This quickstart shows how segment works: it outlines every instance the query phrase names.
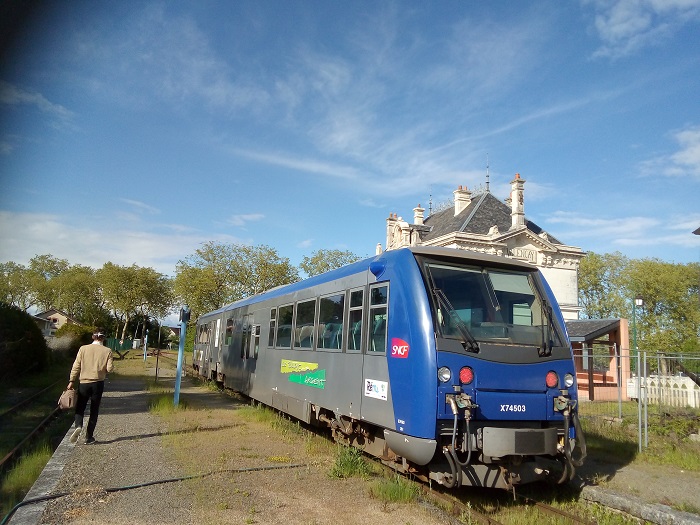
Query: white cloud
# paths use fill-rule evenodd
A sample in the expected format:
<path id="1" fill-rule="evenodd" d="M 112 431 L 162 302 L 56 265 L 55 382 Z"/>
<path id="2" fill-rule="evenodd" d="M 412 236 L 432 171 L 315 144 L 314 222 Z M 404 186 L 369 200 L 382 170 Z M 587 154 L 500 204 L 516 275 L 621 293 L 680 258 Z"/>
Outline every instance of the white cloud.
<path id="1" fill-rule="evenodd" d="M 229 217 L 227 222 L 233 226 L 242 227 L 251 222 L 259 221 L 265 218 L 265 214 L 240 214 Z"/>
<path id="2" fill-rule="evenodd" d="M 313 244 L 314 239 L 307 239 L 302 241 L 297 244 L 297 247 L 303 249 L 307 249 L 314 245 Z"/>
<path id="3" fill-rule="evenodd" d="M 74 115 L 71 111 L 59 104 L 52 103 L 41 94 L 37 92 L 23 89 L 4 81 L 0 81 L 0 103 L 12 106 L 25 105 L 32 106 L 60 120 L 69 120 Z"/>
<path id="4" fill-rule="evenodd" d="M 565 225 L 568 229 L 566 235 L 572 237 L 588 238 L 593 237 L 616 238 L 640 238 L 646 235 L 651 228 L 657 227 L 660 223 L 658 219 L 639 216 L 635 217 L 607 218 L 586 216 L 576 212 L 557 211 L 546 219 L 546 223 Z"/>
<path id="5" fill-rule="evenodd" d="M 176 263 L 199 248 L 202 243 L 211 240 L 229 243 L 240 242 L 232 236 L 200 233 L 189 230 L 178 232 L 178 228 L 168 227 L 166 233 L 128 229 L 113 229 L 112 224 L 103 224 L 92 217 L 89 226 L 73 224 L 64 216 L 36 213 L 19 213 L 0 211 L 0 262 L 13 261 L 23 265 L 36 255 L 47 254 L 68 260 L 72 264 L 80 264 L 99 269 L 107 261 L 126 266 L 135 265 L 152 268 L 166 275 L 174 275 Z"/>
<path id="6" fill-rule="evenodd" d="M 160 210 L 157 208 L 147 204 L 140 201 L 130 199 L 122 198 L 121 197 L 120 201 L 126 203 L 134 208 L 138 211 L 145 212 L 152 215 L 159 214 Z"/>
<path id="7" fill-rule="evenodd" d="M 655 218 L 639 216 L 612 218 L 586 216 L 580 213 L 558 211 L 545 220 L 548 224 L 560 225 L 554 235 L 561 239 L 567 239 L 570 244 L 592 246 L 594 251 L 609 252 L 634 247 L 666 247 L 667 250 L 674 247 L 685 248 L 700 247 L 700 237 L 691 234 L 700 222 L 700 214 L 684 217 Z M 674 252 L 669 252 L 670 260 Z"/>
<path id="8" fill-rule="evenodd" d="M 673 139 L 678 143 L 679 149 L 675 152 L 671 154 L 658 156 L 640 163 L 640 172 L 645 175 L 662 175 L 672 177 L 683 177 L 688 176 L 700 179 L 700 126 L 690 126 L 673 133 Z"/>
<path id="9" fill-rule="evenodd" d="M 212 47 L 209 35 L 189 16 L 173 16 L 163 4 L 152 4 L 145 9 L 135 12 L 134 17 L 115 23 L 113 32 L 108 34 L 84 32 L 77 35 L 75 47 L 81 54 L 81 58 L 92 64 L 92 77 L 83 82 L 101 96 L 108 96 L 125 105 L 140 106 L 151 105 L 155 99 L 167 103 L 176 111 L 180 111 L 192 104 L 216 114 L 231 115 L 241 108 L 255 108 L 268 104 L 269 95 L 263 87 L 235 67 L 233 56 L 221 57 Z"/>
<path id="10" fill-rule="evenodd" d="M 359 174 L 356 169 L 342 165 L 305 158 L 298 158 L 290 154 L 262 152 L 249 150 L 237 149 L 232 151 L 237 155 L 262 162 L 262 163 L 280 166 L 299 171 L 349 180 L 357 180 Z"/>
<path id="11" fill-rule="evenodd" d="M 677 32 L 683 25 L 700 20 L 700 0 L 585 0 L 583 4 L 593 4 L 595 11 L 595 28 L 604 44 L 592 56 L 599 57 L 619 58 L 639 52 L 643 48 L 653 46 Z"/>

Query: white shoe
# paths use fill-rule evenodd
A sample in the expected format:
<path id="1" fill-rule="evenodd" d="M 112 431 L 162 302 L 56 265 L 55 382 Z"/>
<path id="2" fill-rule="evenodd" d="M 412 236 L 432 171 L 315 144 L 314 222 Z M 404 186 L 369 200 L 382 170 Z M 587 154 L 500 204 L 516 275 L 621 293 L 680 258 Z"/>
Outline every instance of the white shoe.
<path id="1" fill-rule="evenodd" d="M 82 427 L 76 427 L 71 434 L 69 439 L 71 443 L 73 443 L 77 442 L 79 436 L 82 431 Z"/>

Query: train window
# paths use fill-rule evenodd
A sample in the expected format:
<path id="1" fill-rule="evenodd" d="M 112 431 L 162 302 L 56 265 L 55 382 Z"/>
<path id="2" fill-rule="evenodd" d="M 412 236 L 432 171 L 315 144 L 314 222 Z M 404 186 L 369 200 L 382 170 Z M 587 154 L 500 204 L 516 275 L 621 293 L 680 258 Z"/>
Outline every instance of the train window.
<path id="1" fill-rule="evenodd" d="M 241 329 L 242 334 L 241 343 L 241 358 L 247 357 L 248 349 L 250 345 L 250 341 L 251 329 L 249 322 L 249 317 L 247 315 L 243 317 Z"/>
<path id="2" fill-rule="evenodd" d="M 379 353 L 386 352 L 387 323 L 388 285 L 385 284 L 380 286 L 373 286 L 370 290 L 370 317 L 369 321 L 370 325 L 370 342 L 369 351 Z"/>
<path id="3" fill-rule="evenodd" d="M 291 348 L 292 321 L 293 317 L 293 305 L 288 305 L 279 307 L 278 312 L 276 332 L 276 347 L 281 348 Z"/>
<path id="4" fill-rule="evenodd" d="M 320 298 L 319 312 L 318 335 L 318 342 L 317 347 L 320 349 L 331 349 L 338 350 L 342 349 L 342 342 L 344 311 L 344 293 Z"/>
<path id="5" fill-rule="evenodd" d="M 348 332 L 346 338 L 348 351 L 360 351 L 362 347 L 362 331 L 363 309 L 363 305 L 364 289 L 351 290 L 349 296 L 350 297 L 349 304 L 348 326 L 347 327 Z"/>
<path id="6" fill-rule="evenodd" d="M 270 312 L 269 334 L 268 339 L 268 347 L 274 347 L 274 340 L 276 321 L 276 310 L 274 307 Z"/>
<path id="7" fill-rule="evenodd" d="M 516 345 L 539 346 L 549 341 L 554 346 L 562 346 L 561 340 L 548 311 L 547 304 L 543 300 L 530 272 L 502 271 L 493 269 L 464 267 L 445 264 L 429 263 L 426 268 L 436 296 L 436 319 L 444 336 L 460 338 L 471 337 L 479 341 Z"/>
<path id="8" fill-rule="evenodd" d="M 199 333 L 198 342 L 201 344 L 207 344 L 209 341 L 209 328 L 207 324 L 202 324 L 199 328 Z"/>
<path id="9" fill-rule="evenodd" d="M 296 314 L 296 320 L 294 333 L 295 337 L 294 342 L 294 347 L 311 349 L 314 345 L 314 324 L 316 308 L 316 299 L 297 303 Z"/>
<path id="10" fill-rule="evenodd" d="M 233 319 L 229 318 L 227 321 L 226 325 L 225 338 L 225 345 L 229 347 L 232 343 L 233 339 Z"/>
<path id="11" fill-rule="evenodd" d="M 261 329 L 260 325 L 254 325 L 252 333 L 252 358 L 257 359 L 259 354 L 260 340 L 260 335 Z"/>

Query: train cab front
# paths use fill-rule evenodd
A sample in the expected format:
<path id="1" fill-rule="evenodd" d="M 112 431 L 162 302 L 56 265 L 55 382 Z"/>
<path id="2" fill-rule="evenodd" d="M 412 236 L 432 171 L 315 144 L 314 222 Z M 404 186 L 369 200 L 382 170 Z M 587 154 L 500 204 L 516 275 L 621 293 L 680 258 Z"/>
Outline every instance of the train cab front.
<path id="1" fill-rule="evenodd" d="M 562 483 L 569 480 L 585 455 L 585 445 L 577 415 L 577 396 L 574 364 L 562 317 L 549 288 L 536 268 L 513 264 L 473 266 L 443 261 L 424 260 L 423 271 L 432 299 L 437 359 L 438 389 L 438 434 L 442 457 L 435 459 L 443 466 L 431 471 L 431 478 L 449 487 L 465 485 L 510 489 L 515 485 L 549 478 Z"/>
<path id="2" fill-rule="evenodd" d="M 439 368 L 440 387 L 438 423 L 439 445 L 441 457 L 436 463 L 443 466 L 432 471 L 431 478 L 448 487 L 471 486 L 511 489 L 516 485 L 545 479 L 560 483 L 569 481 L 585 455 L 585 444 L 577 415 L 577 403 L 566 384 L 573 386 L 573 375 L 565 370 L 566 366 L 530 366 L 474 363 L 459 366 L 458 359 L 448 359 Z M 526 389 L 525 384 L 542 384 L 540 390 Z"/>

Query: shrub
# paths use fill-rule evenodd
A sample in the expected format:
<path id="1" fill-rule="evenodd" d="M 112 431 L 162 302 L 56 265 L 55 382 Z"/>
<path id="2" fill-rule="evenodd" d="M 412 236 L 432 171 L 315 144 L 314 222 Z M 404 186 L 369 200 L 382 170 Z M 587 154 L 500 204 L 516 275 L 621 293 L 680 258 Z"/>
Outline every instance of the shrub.
<path id="1" fill-rule="evenodd" d="M 45 369 L 49 362 L 50 353 L 40 329 L 34 320 L 32 316 L 16 307 L 0 302 L 0 380 L 10 377 L 18 377 L 30 372 L 34 373 Z"/>
<path id="2" fill-rule="evenodd" d="M 77 354 L 79 347 L 92 342 L 92 335 L 95 331 L 95 327 L 89 327 L 70 323 L 62 326 L 56 331 L 54 341 L 51 345 L 53 349 L 62 351 L 74 358 Z"/>

